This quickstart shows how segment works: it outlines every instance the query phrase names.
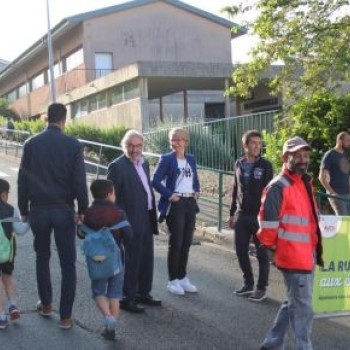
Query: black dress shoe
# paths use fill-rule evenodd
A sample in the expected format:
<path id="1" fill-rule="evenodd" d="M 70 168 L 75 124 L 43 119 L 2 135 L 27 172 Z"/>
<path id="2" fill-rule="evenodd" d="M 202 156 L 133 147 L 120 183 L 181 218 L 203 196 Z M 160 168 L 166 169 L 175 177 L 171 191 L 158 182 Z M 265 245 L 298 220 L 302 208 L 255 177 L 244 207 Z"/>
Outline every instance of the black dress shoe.
<path id="1" fill-rule="evenodd" d="M 135 302 L 125 300 L 121 300 L 120 303 L 120 308 L 123 310 L 128 311 L 134 313 L 142 313 L 144 312 L 144 308 L 141 306 L 137 305 L 137 303 Z"/>
<path id="2" fill-rule="evenodd" d="M 155 298 L 151 295 L 149 294 L 145 294 L 147 295 L 137 295 L 136 298 L 136 302 L 139 303 L 152 306 L 161 306 L 162 303 L 161 300 Z"/>

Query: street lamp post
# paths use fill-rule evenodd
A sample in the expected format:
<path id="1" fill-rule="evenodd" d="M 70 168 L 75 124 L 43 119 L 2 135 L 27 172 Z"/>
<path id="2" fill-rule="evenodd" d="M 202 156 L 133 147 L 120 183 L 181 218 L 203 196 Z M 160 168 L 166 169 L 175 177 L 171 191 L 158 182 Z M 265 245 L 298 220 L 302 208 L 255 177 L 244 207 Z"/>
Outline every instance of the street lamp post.
<path id="1" fill-rule="evenodd" d="M 53 56 L 53 48 L 51 31 L 50 22 L 49 1 L 50 0 L 46 0 L 47 12 L 47 13 L 48 35 L 47 33 L 48 41 L 48 48 L 49 66 L 50 86 L 51 98 L 52 102 L 56 102 L 56 97 L 55 80 L 53 64 L 54 57 Z"/>

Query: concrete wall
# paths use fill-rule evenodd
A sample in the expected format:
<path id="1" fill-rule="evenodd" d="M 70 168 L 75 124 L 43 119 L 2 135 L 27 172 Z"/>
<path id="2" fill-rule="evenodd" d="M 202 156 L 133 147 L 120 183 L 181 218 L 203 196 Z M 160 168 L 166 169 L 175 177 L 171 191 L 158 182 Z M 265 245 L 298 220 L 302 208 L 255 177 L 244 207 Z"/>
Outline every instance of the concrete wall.
<path id="1" fill-rule="evenodd" d="M 231 34 L 228 28 L 163 2 L 155 2 L 151 4 L 102 17 L 89 20 L 84 23 L 84 45 L 87 60 L 86 65 L 90 67 L 94 66 L 94 52 L 112 52 L 115 69 L 140 60 L 147 61 L 199 62 L 231 63 Z"/>
<path id="2" fill-rule="evenodd" d="M 104 128 L 108 128 L 114 126 L 124 126 L 130 128 L 134 128 L 138 130 L 142 130 L 141 111 L 141 107 L 140 100 L 141 99 L 138 98 L 101 110 L 93 112 L 86 116 L 80 118 L 76 118 L 72 123 L 84 123 Z"/>

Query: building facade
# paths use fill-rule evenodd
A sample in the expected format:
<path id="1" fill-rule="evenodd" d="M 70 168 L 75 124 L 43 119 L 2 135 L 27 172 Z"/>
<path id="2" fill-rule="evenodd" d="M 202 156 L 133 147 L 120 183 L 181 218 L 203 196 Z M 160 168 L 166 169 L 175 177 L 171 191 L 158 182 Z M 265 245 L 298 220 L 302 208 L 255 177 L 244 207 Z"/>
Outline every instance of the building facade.
<path id="1" fill-rule="evenodd" d="M 123 125 L 145 131 L 164 122 L 182 119 L 186 120 L 225 117 L 235 114 L 237 109 L 234 99 L 224 95 L 225 89 L 229 86 L 232 69 L 231 44 L 232 35 L 231 28 L 236 24 L 176 0 L 136 0 L 122 4 L 74 16 L 64 19 L 51 30 L 53 45 L 53 70 L 57 100 L 68 105 L 70 120 L 102 126 Z M 7 98 L 13 110 L 22 118 L 34 118 L 44 116 L 48 105 L 51 102 L 47 39 L 47 35 L 42 37 L 0 72 L 0 96 Z M 239 30 L 235 36 L 244 33 Z"/>

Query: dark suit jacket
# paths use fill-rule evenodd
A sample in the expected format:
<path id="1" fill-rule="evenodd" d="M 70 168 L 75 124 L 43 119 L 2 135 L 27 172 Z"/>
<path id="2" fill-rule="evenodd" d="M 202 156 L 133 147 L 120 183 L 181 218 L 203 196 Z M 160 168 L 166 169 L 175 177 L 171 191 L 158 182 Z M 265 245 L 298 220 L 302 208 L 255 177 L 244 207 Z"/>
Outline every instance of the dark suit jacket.
<path id="1" fill-rule="evenodd" d="M 142 231 L 144 227 L 145 215 L 150 215 L 148 208 L 148 201 L 147 194 L 144 188 L 141 180 L 132 162 L 124 154 L 108 165 L 107 179 L 111 180 L 114 184 L 116 196 L 116 204 L 126 212 L 127 218 L 131 224 L 134 232 L 134 236 L 137 236 L 138 232 Z M 148 181 L 152 195 L 152 204 L 153 208 L 151 212 L 151 218 L 152 234 L 158 234 L 157 218 L 154 194 L 150 182 L 150 176 L 149 165 L 147 161 L 144 161 L 143 167 L 148 179 Z"/>

